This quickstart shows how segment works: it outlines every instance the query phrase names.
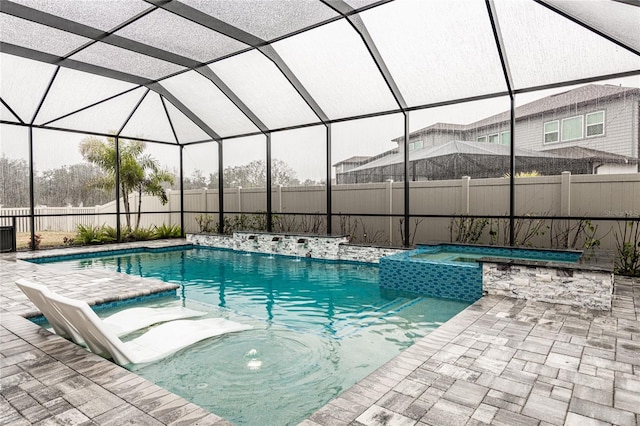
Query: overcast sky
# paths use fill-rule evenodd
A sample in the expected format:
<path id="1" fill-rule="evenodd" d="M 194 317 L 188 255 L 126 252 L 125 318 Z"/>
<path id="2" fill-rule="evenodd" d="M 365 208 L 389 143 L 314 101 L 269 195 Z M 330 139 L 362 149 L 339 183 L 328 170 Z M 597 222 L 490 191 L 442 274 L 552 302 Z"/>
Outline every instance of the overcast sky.
<path id="1" fill-rule="evenodd" d="M 395 147 L 391 140 L 403 134 L 403 115 L 396 114 L 368 119 L 339 123 L 332 125 L 332 164 L 355 155 L 374 155 Z M 325 178 L 324 166 L 325 130 L 322 125 L 272 134 L 272 157 L 284 161 L 292 167 L 300 180 L 320 180 Z M 412 131 L 439 122 L 466 124 L 509 109 L 508 97 L 411 112 L 410 125 Z M 74 133 L 34 129 L 36 167 L 39 171 L 82 162 L 82 158 L 78 150 L 78 143 L 87 136 Z M 224 142 L 224 152 L 225 166 L 234 166 L 265 158 L 265 136 L 259 135 L 240 139 L 231 139 Z M 209 143 L 186 148 L 184 152 L 184 170 L 187 177 L 196 169 L 202 170 L 205 176 L 217 169 L 217 144 Z M 1 125 L 0 152 L 10 158 L 28 158 L 28 131 L 24 127 Z M 179 164 L 177 149 L 171 146 L 149 143 L 147 151 L 171 170 L 178 170 Z M 520 95 L 515 99 L 518 106 L 551 94 L 571 89 L 567 87 Z M 619 79 L 604 81 L 597 84 L 613 84 L 640 88 L 640 76 Z"/>

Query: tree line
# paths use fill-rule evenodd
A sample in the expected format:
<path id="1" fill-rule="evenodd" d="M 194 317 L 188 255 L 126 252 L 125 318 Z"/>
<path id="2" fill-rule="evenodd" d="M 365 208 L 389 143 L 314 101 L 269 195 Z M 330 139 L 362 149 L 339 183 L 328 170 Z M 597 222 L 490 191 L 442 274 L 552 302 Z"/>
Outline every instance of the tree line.
<path id="1" fill-rule="evenodd" d="M 223 174 L 223 186 L 226 188 L 235 188 L 239 187 L 248 188 L 255 188 L 266 187 L 266 162 L 263 160 L 255 160 L 242 166 L 229 166 L 224 169 Z M 285 186 L 305 186 L 321 184 L 324 183 L 308 179 L 301 181 L 297 178 L 296 173 L 286 162 L 278 159 L 273 159 L 271 165 L 272 186 L 276 186 L 280 185 Z M 206 188 L 213 189 L 217 189 L 219 176 L 218 172 L 210 173 L 206 176 L 201 170 L 196 169 L 191 175 L 185 177 L 183 184 L 185 190 L 190 189 L 201 189 Z"/>
<path id="2" fill-rule="evenodd" d="M 36 205 L 57 206 L 78 205 L 91 206 L 103 204 L 114 199 L 113 193 L 109 193 L 86 184 L 102 175 L 102 171 L 97 167 L 91 164 L 80 163 L 39 172 L 38 170 L 34 170 L 34 200 Z M 5 208 L 30 207 L 30 200 L 29 165 L 25 159 L 11 159 L 2 154 L 0 158 L 0 205 Z"/>
<path id="3" fill-rule="evenodd" d="M 42 171 L 34 169 L 34 200 L 36 205 L 55 207 L 66 206 L 87 206 L 102 205 L 115 199 L 115 138 L 105 138 L 87 137 L 81 141 L 79 148 L 85 162 Z M 158 160 L 146 153 L 146 143 L 138 141 L 119 140 L 120 162 L 120 189 L 121 195 L 134 193 L 155 195 L 162 201 L 166 201 L 166 189 L 180 189 L 180 184 L 176 172 L 170 172 L 161 166 Z M 26 159 L 10 159 L 3 154 L 0 158 L 0 205 L 5 208 L 30 207 L 29 165 Z M 223 172 L 224 187 L 266 187 L 266 161 L 256 160 L 244 165 L 226 167 Z M 272 185 L 294 186 L 301 185 L 311 185 L 322 183 L 309 180 L 302 182 L 297 178 L 294 170 L 284 161 L 274 159 L 271 166 L 272 178 Z M 218 188 L 219 173 L 211 173 L 207 176 L 200 170 L 196 170 L 189 176 L 184 178 L 184 189 Z M 124 207 L 127 214 L 131 208 L 126 202 Z"/>

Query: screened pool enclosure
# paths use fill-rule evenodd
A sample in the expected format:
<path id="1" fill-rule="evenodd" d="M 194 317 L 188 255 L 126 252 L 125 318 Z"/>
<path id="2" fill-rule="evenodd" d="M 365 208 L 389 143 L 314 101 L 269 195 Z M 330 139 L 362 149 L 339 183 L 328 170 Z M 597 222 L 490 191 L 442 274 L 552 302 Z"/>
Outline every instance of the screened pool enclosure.
<path id="1" fill-rule="evenodd" d="M 354 243 L 407 246 L 427 240 L 579 249 L 594 246 L 613 249 L 622 229 L 640 218 L 640 176 L 637 171 L 640 146 L 640 6 L 636 1 L 486 0 L 146 0 L 1 0 L 0 43 L 1 157 L 0 225 L 15 225 L 23 247 L 78 242 L 78 229 L 99 231 L 111 241 L 141 238 L 160 228 L 177 234 L 245 230 L 293 233 L 349 235 Z"/>

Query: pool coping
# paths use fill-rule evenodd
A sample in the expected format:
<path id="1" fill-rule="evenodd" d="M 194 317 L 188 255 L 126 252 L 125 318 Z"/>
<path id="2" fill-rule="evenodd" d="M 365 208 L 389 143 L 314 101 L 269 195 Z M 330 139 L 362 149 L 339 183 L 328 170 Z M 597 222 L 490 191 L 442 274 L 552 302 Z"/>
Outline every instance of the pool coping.
<path id="1" fill-rule="evenodd" d="M 376 419 L 389 419 L 404 424 L 437 424 L 465 418 L 465 424 L 508 423 L 538 424 L 542 421 L 554 424 L 558 418 L 577 423 L 596 415 L 600 421 L 615 420 L 622 424 L 640 421 L 640 413 L 630 411 L 627 400 L 640 395 L 640 356 L 632 365 L 626 347 L 635 347 L 640 339 L 640 281 L 622 279 L 611 314 L 496 296 L 484 297 L 350 388 L 301 423 L 308 426 L 322 425 L 379 424 Z M 1 375 L 4 419 L 23 420 L 35 415 L 36 409 L 47 418 L 66 416 L 83 416 L 98 423 L 130 418 L 151 424 L 229 424 L 226 420 L 204 410 L 118 366 L 92 354 L 15 314 L 3 302 L 0 317 L 3 364 Z M 473 380 L 463 376 L 466 369 L 460 361 L 470 359 L 472 352 L 481 361 L 486 350 L 512 354 L 504 362 L 507 367 L 502 374 L 494 374 L 496 366 L 488 363 L 485 371 Z M 599 393 L 615 387 L 615 396 L 609 403 L 592 402 L 582 389 L 593 383 L 605 383 L 605 390 L 591 390 Z M 2 254 L 0 261 L 8 265 L 0 274 L 3 278 L 25 276 L 25 262 Z M 93 386 L 103 389 L 114 402 L 106 408 L 103 400 L 74 402 L 80 393 Z M 455 398 L 461 388 L 473 396 L 479 387 L 489 390 L 472 408 Z M 45 358 L 65 373 L 59 381 L 48 375 L 43 380 L 42 364 L 33 360 L 34 355 L 38 359 Z M 613 329 L 595 339 L 589 330 L 602 331 L 602 324 L 616 320 Z M 522 359 L 524 353 L 537 354 L 546 359 L 526 362 Z M 29 264 L 27 274 L 36 277 L 43 265 Z M 524 385 L 529 389 L 525 397 L 510 393 L 505 384 L 511 385 L 517 394 Z M 150 291 L 154 280 L 145 280 L 139 291 Z M 14 283 L 2 279 L 2 296 Z M 570 356 L 573 346 L 582 348 L 582 357 Z M 28 386 L 37 380 L 46 387 L 37 391 Z M 560 360 L 571 359 L 571 368 L 556 366 Z M 29 397 L 33 404 L 26 408 L 16 401 Z M 540 401 L 549 402 L 546 413 L 536 408 Z M 560 329 L 553 327 L 559 317 L 565 318 Z M 526 372 L 529 364 L 537 366 L 538 373 Z M 131 293 L 117 295 L 120 301 Z M 549 369 L 555 371 L 555 378 L 549 377 Z M 51 279 L 50 273 L 45 273 L 43 279 Z M 535 383 L 531 384 L 531 375 L 536 375 Z"/>

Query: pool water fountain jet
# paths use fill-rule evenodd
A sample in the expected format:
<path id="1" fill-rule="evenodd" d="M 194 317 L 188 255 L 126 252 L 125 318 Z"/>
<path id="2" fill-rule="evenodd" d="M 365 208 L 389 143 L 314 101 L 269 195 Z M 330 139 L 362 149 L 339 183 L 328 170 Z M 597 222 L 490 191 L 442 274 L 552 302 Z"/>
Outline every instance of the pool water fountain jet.
<path id="1" fill-rule="evenodd" d="M 296 262 L 300 262 L 302 257 L 306 255 L 306 250 L 308 247 L 308 243 L 307 239 L 303 238 L 299 238 L 296 243 L 295 260 Z"/>
<path id="2" fill-rule="evenodd" d="M 244 357 L 249 359 L 246 365 L 249 370 L 256 370 L 260 369 L 262 365 L 262 361 L 258 358 L 259 352 L 255 349 L 250 349 L 244 356 Z"/>

